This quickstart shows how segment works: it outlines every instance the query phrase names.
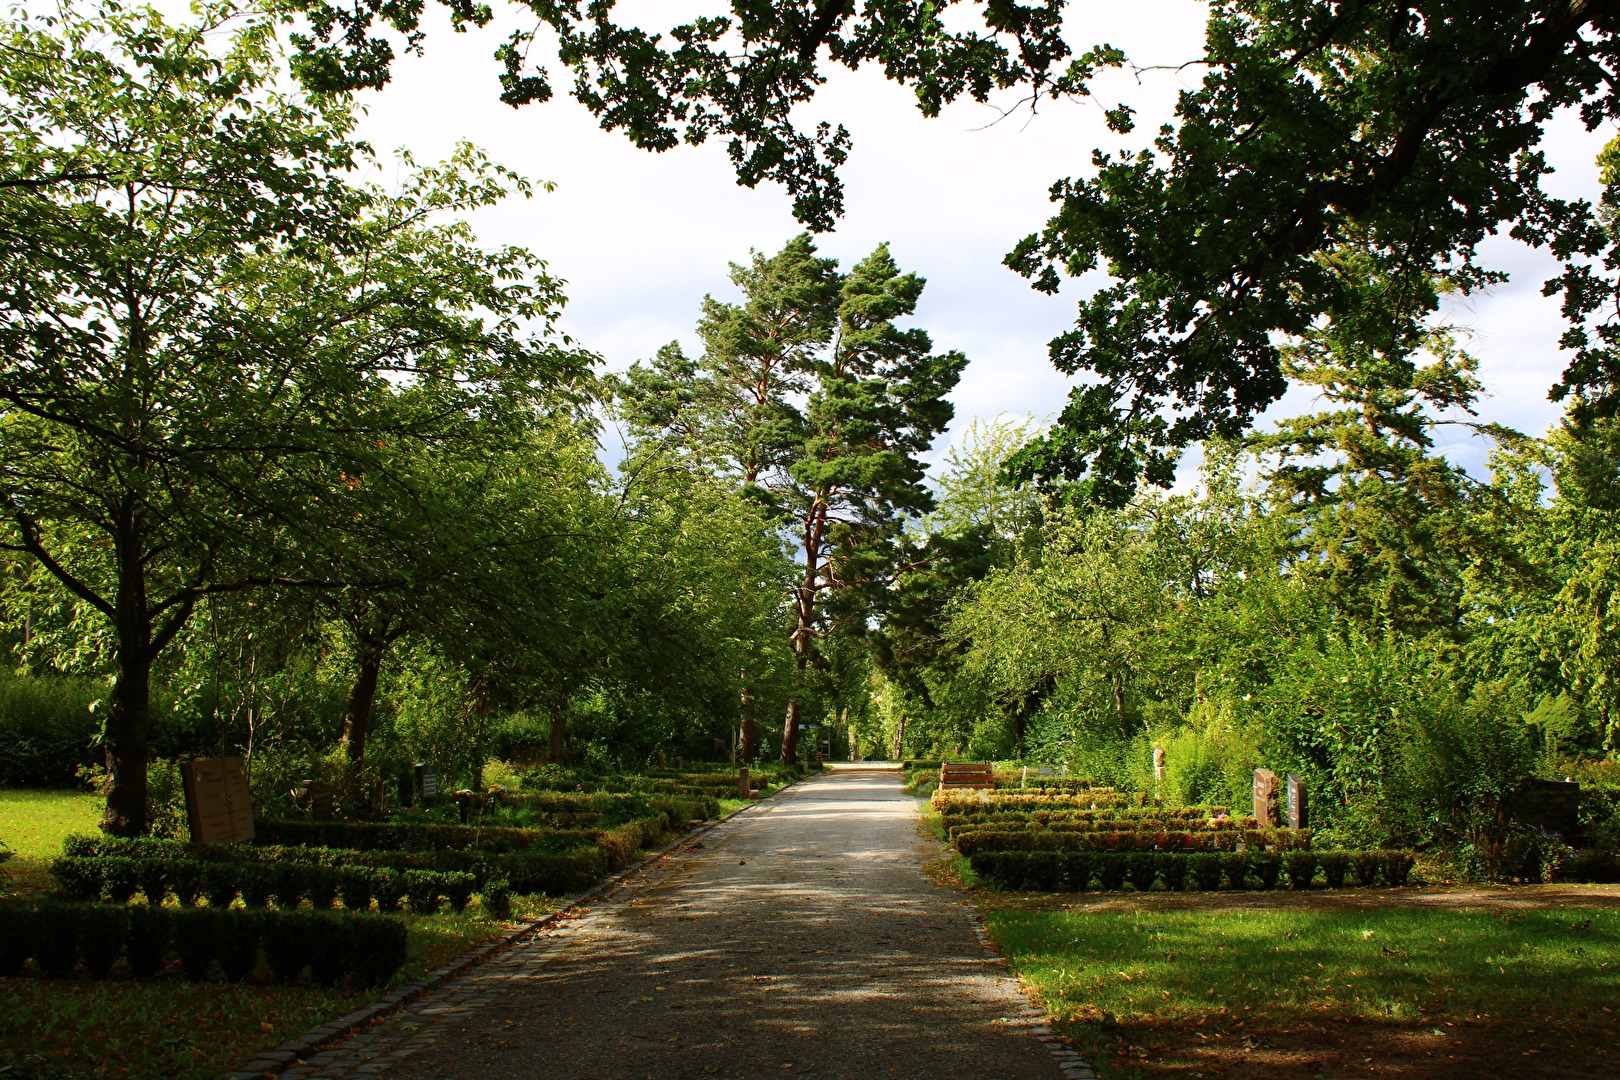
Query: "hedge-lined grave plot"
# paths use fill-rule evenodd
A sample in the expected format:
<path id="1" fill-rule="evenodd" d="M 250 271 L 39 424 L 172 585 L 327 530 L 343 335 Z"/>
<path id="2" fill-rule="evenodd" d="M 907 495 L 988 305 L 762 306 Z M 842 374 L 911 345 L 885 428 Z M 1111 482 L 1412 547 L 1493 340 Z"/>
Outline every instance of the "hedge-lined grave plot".
<path id="1" fill-rule="evenodd" d="M 1183 890 L 1307 888 L 1406 884 L 1416 857 L 1406 851 L 1314 851 L 1310 828 L 1275 825 L 1254 816 L 1234 816 L 1223 806 L 1165 807 L 1142 795 L 1074 783 L 1033 789 L 1001 787 L 993 791 L 936 791 L 931 800 L 949 840 L 982 879 L 1000 888 L 1052 891 Z"/>

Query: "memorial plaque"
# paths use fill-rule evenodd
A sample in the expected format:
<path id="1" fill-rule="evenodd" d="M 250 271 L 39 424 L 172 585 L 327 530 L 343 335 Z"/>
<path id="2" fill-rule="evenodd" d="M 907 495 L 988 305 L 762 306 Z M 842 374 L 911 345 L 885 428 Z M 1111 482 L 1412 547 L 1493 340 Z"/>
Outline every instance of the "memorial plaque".
<path id="1" fill-rule="evenodd" d="M 1288 827 L 1295 830 L 1308 828 L 1308 812 L 1307 787 L 1303 779 L 1296 774 L 1288 773 L 1286 780 L 1286 812 Z"/>
<path id="2" fill-rule="evenodd" d="M 1275 827 L 1278 823 L 1278 781 L 1276 775 L 1268 769 L 1255 769 L 1253 784 L 1253 815 L 1259 828 Z"/>
<path id="3" fill-rule="evenodd" d="M 204 843 L 232 843 L 252 839 L 254 835 L 251 798 L 241 760 L 236 758 L 199 759 L 181 764 L 181 770 L 192 842 Z"/>

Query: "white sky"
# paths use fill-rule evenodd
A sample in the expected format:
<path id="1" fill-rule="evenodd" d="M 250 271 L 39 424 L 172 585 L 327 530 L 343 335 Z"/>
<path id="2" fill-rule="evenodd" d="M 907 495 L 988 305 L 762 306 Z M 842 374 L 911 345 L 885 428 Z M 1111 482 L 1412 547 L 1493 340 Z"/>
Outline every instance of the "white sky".
<path id="1" fill-rule="evenodd" d="M 421 161 L 436 160 L 464 138 L 531 178 L 554 181 L 558 189 L 482 213 L 474 222 L 486 243 L 513 243 L 532 248 L 568 283 L 567 330 L 618 369 L 679 338 L 695 353 L 693 327 L 705 293 L 731 297 L 726 264 L 746 259 L 751 248 L 772 252 L 799 230 L 781 189 L 738 187 L 721 143 L 656 155 L 635 149 L 621 134 L 600 131 L 592 117 L 563 92 L 551 103 L 514 110 L 500 103 L 492 52 L 507 26 L 458 35 L 449 31 L 441 9 L 429 9 L 426 57 L 398 59 L 390 87 L 361 97 L 369 112 L 361 131 L 382 153 L 408 146 Z M 1103 123 L 1102 106 L 1123 100 L 1136 107 L 1142 139 L 1170 116 L 1177 90 L 1200 77 L 1195 67 L 1185 73 L 1111 74 L 1096 83 L 1096 102 L 1045 105 L 1033 119 L 1023 112 L 992 125 L 1000 113 L 974 104 L 957 105 L 932 122 L 917 114 L 906 90 L 870 73 L 836 75 L 805 114 L 846 124 L 855 146 L 845 173 L 847 212 L 836 232 L 819 239 L 823 251 L 850 264 L 886 240 L 900 265 L 929 279 L 916 322 L 931 332 L 938 349 L 961 349 L 972 360 L 956 393 L 956 430 L 999 413 L 1051 415 L 1061 407 L 1069 383 L 1047 361 L 1046 342 L 1072 322 L 1075 299 L 1087 283 L 1070 283 L 1058 298 L 1037 293 L 1000 262 L 1019 238 L 1041 227 L 1049 213 L 1047 189 L 1058 177 L 1089 174 L 1092 148 L 1120 145 Z M 1491 396 L 1480 416 L 1538 435 L 1561 415 L 1545 393 L 1566 362 L 1555 344 L 1562 327 L 1555 302 L 1539 295 L 1552 261 L 1504 239 L 1487 244 L 1487 256 L 1513 280 L 1450 314 L 1470 329 Z M 1205 8 L 1187 0 L 1138 0 L 1129 4 L 1075 0 L 1067 34 L 1077 50 L 1104 41 L 1120 46 L 1140 66 L 1180 64 L 1200 56 Z M 1569 122 L 1556 124 L 1546 147 L 1559 172 L 1550 185 L 1557 193 L 1596 196 L 1595 155 L 1605 136 Z M 1487 448 L 1460 437 L 1447 454 L 1473 468 L 1482 463 Z M 1273 413 L 1309 409 L 1311 400 L 1296 392 Z M 560 92 L 567 86 L 567 70 L 551 65 Z"/>

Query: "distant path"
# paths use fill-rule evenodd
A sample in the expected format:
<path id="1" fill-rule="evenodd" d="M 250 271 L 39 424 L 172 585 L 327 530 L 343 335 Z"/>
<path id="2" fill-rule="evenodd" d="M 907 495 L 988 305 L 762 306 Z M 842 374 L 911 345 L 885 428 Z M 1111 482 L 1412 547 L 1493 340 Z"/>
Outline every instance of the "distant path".
<path id="1" fill-rule="evenodd" d="M 966 905 L 920 872 L 937 850 L 917 835 L 915 806 L 893 769 L 843 766 L 790 788 L 633 876 L 587 914 L 510 951 L 285 1075 L 326 1078 L 382 1075 L 399 1080 L 481 1077 L 533 1080 L 743 1077 L 1054 1079 L 1063 1075 L 1052 1055 L 1018 1020 L 1021 1001 L 973 934 Z"/>

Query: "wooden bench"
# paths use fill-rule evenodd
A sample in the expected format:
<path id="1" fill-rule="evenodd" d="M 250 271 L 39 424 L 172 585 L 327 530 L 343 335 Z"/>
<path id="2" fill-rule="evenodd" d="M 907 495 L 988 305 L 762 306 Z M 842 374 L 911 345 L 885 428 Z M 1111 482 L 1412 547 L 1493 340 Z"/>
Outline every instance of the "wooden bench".
<path id="1" fill-rule="evenodd" d="M 994 785 L 992 766 L 987 763 L 942 763 L 939 785 L 939 789 L 993 789 Z"/>

